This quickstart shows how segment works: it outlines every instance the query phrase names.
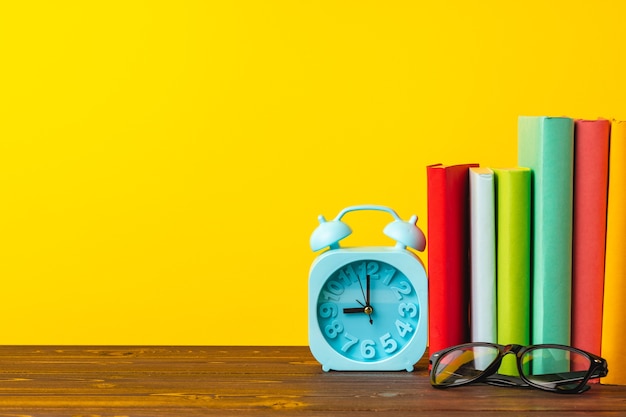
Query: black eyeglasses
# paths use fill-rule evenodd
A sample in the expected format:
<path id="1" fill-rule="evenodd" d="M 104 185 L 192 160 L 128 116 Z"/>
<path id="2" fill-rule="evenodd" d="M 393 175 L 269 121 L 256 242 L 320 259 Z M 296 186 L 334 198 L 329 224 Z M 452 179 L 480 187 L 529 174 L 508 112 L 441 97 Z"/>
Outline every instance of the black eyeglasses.
<path id="1" fill-rule="evenodd" d="M 554 344 L 548 344 L 524 346 L 513 344 L 504 346 L 499 344 L 476 342 L 450 347 L 435 353 L 430 358 L 431 370 L 430 377 L 432 386 L 438 388 L 447 388 L 465 385 L 470 383 L 481 382 L 502 386 L 528 386 L 556 393 L 581 393 L 589 389 L 587 382 L 591 379 L 607 376 L 608 366 L 606 360 L 598 356 L 573 347 Z M 504 370 L 497 374 L 505 356 L 510 353 L 515 355 L 517 365 Z"/>

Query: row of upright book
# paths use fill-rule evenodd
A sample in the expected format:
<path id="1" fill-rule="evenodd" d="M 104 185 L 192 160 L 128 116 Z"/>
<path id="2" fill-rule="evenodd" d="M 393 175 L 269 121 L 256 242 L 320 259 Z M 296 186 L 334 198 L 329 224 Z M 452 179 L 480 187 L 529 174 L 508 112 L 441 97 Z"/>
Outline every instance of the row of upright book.
<path id="1" fill-rule="evenodd" d="M 475 163 L 456 165 L 432 165 L 427 167 L 428 204 L 429 346 L 432 352 L 457 344 L 473 341 L 528 345 L 550 343 L 569 345 L 603 356 L 610 365 L 609 375 L 601 382 L 612 384 L 626 384 L 626 358 L 620 354 L 626 343 L 626 122 L 606 120 L 585 120 L 562 117 L 521 116 L 518 120 L 518 165 L 513 167 L 482 167 Z"/>

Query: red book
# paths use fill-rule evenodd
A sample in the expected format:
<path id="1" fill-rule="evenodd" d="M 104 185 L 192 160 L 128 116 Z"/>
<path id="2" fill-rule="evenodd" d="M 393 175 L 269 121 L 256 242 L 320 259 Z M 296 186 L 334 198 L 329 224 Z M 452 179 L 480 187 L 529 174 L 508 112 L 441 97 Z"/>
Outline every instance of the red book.
<path id="1" fill-rule="evenodd" d="M 606 235 L 610 120 L 576 120 L 574 135 L 574 180 L 572 262 L 572 312 L 571 345 L 599 355 L 601 351 L 604 279 L 605 241 Z"/>
<path id="2" fill-rule="evenodd" d="M 448 166 L 438 164 L 427 166 L 428 255 L 429 307 L 429 351 L 433 353 L 444 348 L 470 341 L 469 324 L 469 210 L 469 167 L 478 167 L 478 164 L 468 164 Z"/>

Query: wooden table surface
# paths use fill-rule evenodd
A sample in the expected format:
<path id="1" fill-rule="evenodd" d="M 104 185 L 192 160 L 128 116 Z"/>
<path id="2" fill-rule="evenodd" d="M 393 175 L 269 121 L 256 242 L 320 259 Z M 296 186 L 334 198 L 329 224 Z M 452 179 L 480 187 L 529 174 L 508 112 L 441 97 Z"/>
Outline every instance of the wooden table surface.
<path id="1" fill-rule="evenodd" d="M 323 372 L 306 347 L 232 347 L 10 346 L 1 346 L 0 351 L 0 416 L 200 416 L 208 415 L 231 416 L 238 415 L 351 416 L 364 415 L 423 416 L 434 415 L 457 416 L 626 416 L 626 386 L 594 385 L 589 392 L 579 395 L 560 395 L 529 389 L 495 387 L 481 384 L 446 390 L 436 390 L 429 385 L 426 356 L 418 363 L 414 372 Z"/>

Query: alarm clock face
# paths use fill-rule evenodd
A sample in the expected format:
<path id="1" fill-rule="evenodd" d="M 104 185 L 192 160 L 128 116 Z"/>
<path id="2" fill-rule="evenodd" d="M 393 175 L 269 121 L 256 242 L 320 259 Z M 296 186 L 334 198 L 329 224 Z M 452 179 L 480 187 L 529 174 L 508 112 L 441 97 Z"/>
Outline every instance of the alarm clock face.
<path id="1" fill-rule="evenodd" d="M 358 362 L 378 362 L 394 356 L 401 352 L 416 334 L 420 318 L 420 304 L 416 290 L 408 279 L 400 270 L 385 262 L 373 260 L 359 260 L 344 265 L 331 274 L 323 285 L 317 299 L 317 320 L 322 334 L 329 346 L 342 356 Z"/>

